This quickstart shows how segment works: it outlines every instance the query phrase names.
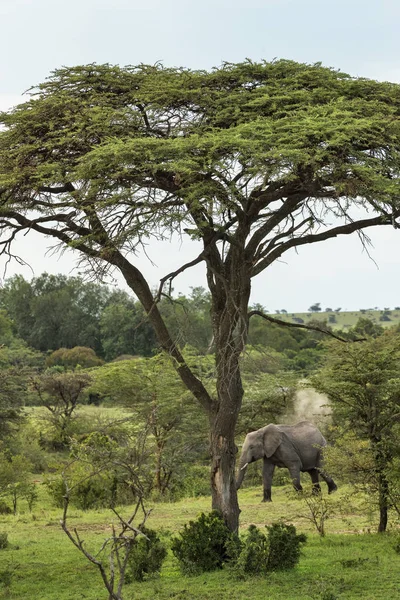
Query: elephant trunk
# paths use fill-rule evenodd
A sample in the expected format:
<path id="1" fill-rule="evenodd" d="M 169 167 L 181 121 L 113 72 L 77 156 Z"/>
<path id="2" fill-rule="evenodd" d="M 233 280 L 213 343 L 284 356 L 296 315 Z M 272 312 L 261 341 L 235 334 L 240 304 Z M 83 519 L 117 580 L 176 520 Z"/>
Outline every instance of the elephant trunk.
<path id="1" fill-rule="evenodd" d="M 247 470 L 248 462 L 245 461 L 245 459 L 241 459 L 239 465 L 239 470 L 236 482 L 236 489 L 239 489 L 241 486 L 245 475 Z"/>

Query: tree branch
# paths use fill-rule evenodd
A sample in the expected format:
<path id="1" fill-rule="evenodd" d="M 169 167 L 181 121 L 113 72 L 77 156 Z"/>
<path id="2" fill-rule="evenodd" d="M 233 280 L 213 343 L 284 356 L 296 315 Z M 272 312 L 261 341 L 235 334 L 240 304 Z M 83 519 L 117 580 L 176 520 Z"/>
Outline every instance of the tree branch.
<path id="1" fill-rule="evenodd" d="M 317 234 L 311 234 L 296 238 L 291 239 L 279 245 L 267 256 L 252 268 L 251 277 L 254 277 L 264 270 L 284 253 L 291 248 L 297 247 L 302 245 L 314 243 L 337 237 L 339 235 L 347 235 L 366 228 L 381 225 L 392 225 L 392 215 L 386 216 L 380 215 L 378 217 L 351 222 Z M 397 211 L 396 218 L 400 215 L 400 211 Z"/>
<path id="2" fill-rule="evenodd" d="M 296 328 L 300 328 L 326 334 L 338 340 L 346 343 L 353 342 L 357 342 L 366 341 L 366 338 L 348 339 L 343 338 L 335 334 L 331 331 L 329 329 L 325 329 L 316 325 L 309 325 L 297 323 L 292 323 L 279 319 L 267 315 L 261 311 L 257 310 L 253 310 L 248 313 L 249 320 L 253 316 L 259 316 L 264 319 L 272 323 L 276 324 L 280 326 Z"/>

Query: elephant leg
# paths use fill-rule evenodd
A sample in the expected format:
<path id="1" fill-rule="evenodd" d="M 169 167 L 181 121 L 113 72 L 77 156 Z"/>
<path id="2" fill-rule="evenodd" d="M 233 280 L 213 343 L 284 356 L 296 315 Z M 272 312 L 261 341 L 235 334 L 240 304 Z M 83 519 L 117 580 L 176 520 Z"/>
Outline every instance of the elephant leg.
<path id="1" fill-rule="evenodd" d="M 269 460 L 264 459 L 263 462 L 263 502 L 272 502 L 271 493 L 272 479 L 275 467 L 276 466 L 268 461 Z"/>
<path id="2" fill-rule="evenodd" d="M 319 473 L 322 478 L 327 483 L 328 487 L 328 493 L 330 494 L 336 491 L 337 490 L 337 486 L 333 479 L 325 473 L 322 471 L 319 472 Z"/>
<path id="3" fill-rule="evenodd" d="M 302 491 L 303 489 L 301 485 L 300 478 L 300 465 L 292 465 L 294 466 L 289 466 L 288 468 L 292 482 L 293 485 L 296 491 Z"/>
<path id="4" fill-rule="evenodd" d="M 311 478 L 312 482 L 312 494 L 315 495 L 319 495 L 321 492 L 321 488 L 319 482 L 319 473 L 318 471 L 315 467 L 314 469 L 310 469 L 308 472 Z"/>

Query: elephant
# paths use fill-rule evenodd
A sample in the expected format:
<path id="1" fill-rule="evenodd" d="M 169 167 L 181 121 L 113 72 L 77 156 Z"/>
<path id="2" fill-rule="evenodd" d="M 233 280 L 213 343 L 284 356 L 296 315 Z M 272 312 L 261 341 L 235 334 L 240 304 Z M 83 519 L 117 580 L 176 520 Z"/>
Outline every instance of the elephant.
<path id="1" fill-rule="evenodd" d="M 272 479 L 275 467 L 284 467 L 288 469 L 295 489 L 301 492 L 300 472 L 308 472 L 311 478 L 313 486 L 313 493 L 320 493 L 319 476 L 328 484 L 328 493 L 334 492 L 337 488 L 335 482 L 322 469 L 322 450 L 327 444 L 326 440 L 318 429 L 311 422 L 303 421 L 294 425 L 270 424 L 256 431 L 248 433 L 243 444 L 239 465 L 239 470 L 236 485 L 237 490 L 241 486 L 248 464 L 263 458 L 263 502 L 271 502 L 271 489 Z"/>

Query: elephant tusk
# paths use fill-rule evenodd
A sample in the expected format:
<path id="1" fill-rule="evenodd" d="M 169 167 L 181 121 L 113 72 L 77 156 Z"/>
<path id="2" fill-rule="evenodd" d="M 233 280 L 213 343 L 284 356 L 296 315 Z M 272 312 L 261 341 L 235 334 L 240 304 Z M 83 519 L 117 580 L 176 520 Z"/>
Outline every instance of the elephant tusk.
<path id="1" fill-rule="evenodd" d="M 244 471 L 245 467 L 246 469 L 249 463 L 248 462 L 246 463 L 242 466 L 240 470 L 242 471 L 243 469 Z"/>

